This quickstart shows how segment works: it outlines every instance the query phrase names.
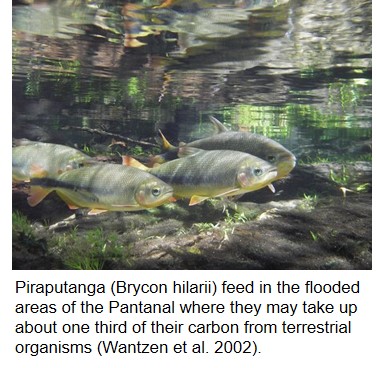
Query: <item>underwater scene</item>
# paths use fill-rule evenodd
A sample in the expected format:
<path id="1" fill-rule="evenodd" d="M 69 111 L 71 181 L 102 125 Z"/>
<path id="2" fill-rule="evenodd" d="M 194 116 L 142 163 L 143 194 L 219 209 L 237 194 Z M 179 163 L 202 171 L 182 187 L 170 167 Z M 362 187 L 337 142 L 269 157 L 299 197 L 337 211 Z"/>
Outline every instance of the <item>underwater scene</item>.
<path id="1" fill-rule="evenodd" d="M 107 270 L 111 269 L 186 270 L 213 269 L 246 270 L 369 270 L 372 265 L 372 0 L 236 0 L 232 1 L 126 0 L 13 0 L 12 15 L 12 269 Z"/>

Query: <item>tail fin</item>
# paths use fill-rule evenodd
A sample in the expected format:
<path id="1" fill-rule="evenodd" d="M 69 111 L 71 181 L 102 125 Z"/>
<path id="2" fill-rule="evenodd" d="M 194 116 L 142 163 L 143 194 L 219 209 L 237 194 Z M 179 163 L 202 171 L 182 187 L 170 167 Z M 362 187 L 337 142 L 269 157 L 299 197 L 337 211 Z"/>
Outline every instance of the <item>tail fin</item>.
<path id="1" fill-rule="evenodd" d="M 48 189 L 38 186 L 31 186 L 30 189 L 30 194 L 28 198 L 27 199 L 28 204 L 32 207 L 33 207 L 40 203 L 52 190 L 53 189 Z"/>

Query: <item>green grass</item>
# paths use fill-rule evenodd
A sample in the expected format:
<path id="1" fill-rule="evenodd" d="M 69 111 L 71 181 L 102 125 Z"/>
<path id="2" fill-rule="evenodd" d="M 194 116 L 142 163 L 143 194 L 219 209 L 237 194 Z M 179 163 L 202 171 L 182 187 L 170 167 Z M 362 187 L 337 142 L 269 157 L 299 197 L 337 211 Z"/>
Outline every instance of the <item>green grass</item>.
<path id="1" fill-rule="evenodd" d="M 45 251 L 45 241 L 39 241 L 36 236 L 35 232 L 32 226 L 27 217 L 16 211 L 12 213 L 12 238 L 14 242 L 18 242 L 23 246 L 37 248 L 43 249 L 41 251 Z"/>
<path id="2" fill-rule="evenodd" d="M 198 231 L 200 233 L 209 231 L 213 231 L 215 229 L 219 228 L 220 224 L 218 223 L 215 224 L 207 222 L 201 222 L 199 223 L 195 223 L 194 225 Z"/>
<path id="3" fill-rule="evenodd" d="M 26 216 L 23 215 L 17 211 L 16 211 L 12 213 L 12 236 L 14 237 L 18 237 L 21 233 L 25 236 L 30 238 L 35 237 L 34 232 L 29 221 Z"/>
<path id="4" fill-rule="evenodd" d="M 117 233 L 113 232 L 105 232 L 100 227 L 80 234 L 77 228 L 76 228 L 69 232 L 62 234 L 55 235 L 50 242 L 50 246 L 60 253 L 63 262 L 69 269 L 80 270 L 100 270 L 106 268 L 106 263 L 113 261 L 121 262 L 126 265 L 131 266 L 130 247 L 122 243 Z"/>

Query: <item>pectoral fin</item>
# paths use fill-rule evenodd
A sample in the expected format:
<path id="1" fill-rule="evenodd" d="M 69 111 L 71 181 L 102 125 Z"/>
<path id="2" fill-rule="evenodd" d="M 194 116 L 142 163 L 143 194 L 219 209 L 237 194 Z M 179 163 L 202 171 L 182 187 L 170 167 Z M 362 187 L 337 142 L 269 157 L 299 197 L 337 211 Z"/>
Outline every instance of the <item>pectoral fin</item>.
<path id="1" fill-rule="evenodd" d="M 228 196 L 235 195 L 239 194 L 239 190 L 240 189 L 236 188 L 211 196 L 203 196 L 195 195 L 191 197 L 189 204 L 189 206 L 195 205 L 202 202 L 207 199 L 212 198 L 219 197 L 223 197 Z"/>

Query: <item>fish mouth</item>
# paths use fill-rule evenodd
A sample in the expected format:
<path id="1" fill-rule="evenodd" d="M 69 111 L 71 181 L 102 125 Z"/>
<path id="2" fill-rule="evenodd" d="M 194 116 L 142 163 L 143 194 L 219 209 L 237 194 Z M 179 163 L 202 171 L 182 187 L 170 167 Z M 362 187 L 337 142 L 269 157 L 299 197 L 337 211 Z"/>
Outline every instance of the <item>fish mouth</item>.
<path id="1" fill-rule="evenodd" d="M 291 155 L 289 157 L 288 155 L 285 159 L 280 161 L 277 165 L 277 175 L 275 179 L 276 180 L 286 176 L 291 172 L 296 165 L 296 160 L 295 156 Z"/>
<path id="2" fill-rule="evenodd" d="M 271 169 L 267 171 L 264 180 L 266 182 L 272 182 L 274 179 L 275 181 L 278 174 L 278 170 L 275 168 L 271 168 Z"/>
<path id="3" fill-rule="evenodd" d="M 270 189 L 272 193 L 275 193 L 275 189 L 273 185 L 272 186 L 272 181 L 276 180 L 276 175 L 277 177 L 278 172 L 276 168 L 271 168 L 271 169 L 267 171 L 265 181 L 266 182 L 265 186 L 266 186 Z"/>

